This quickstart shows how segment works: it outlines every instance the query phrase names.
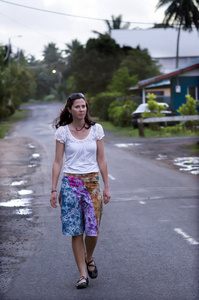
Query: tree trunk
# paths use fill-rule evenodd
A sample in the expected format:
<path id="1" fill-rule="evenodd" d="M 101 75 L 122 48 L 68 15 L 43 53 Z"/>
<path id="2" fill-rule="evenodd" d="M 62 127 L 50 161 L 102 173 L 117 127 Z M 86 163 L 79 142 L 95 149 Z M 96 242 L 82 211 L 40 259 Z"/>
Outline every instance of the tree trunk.
<path id="1" fill-rule="evenodd" d="M 178 68 L 179 64 L 179 45 L 180 35 L 182 23 L 182 16 L 181 18 L 178 30 L 177 42 L 176 53 L 176 68 Z"/>

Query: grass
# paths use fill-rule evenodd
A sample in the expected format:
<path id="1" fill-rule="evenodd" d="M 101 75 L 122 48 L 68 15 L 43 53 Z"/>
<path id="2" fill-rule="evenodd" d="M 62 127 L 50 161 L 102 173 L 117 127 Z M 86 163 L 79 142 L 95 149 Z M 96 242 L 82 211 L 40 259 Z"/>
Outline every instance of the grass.
<path id="1" fill-rule="evenodd" d="M 4 121 L 0 122 L 0 138 L 4 138 L 7 135 L 8 131 L 12 129 L 12 124 L 26 117 L 28 112 L 28 110 L 22 109 L 23 110 L 18 110 L 12 115 L 6 119 Z"/>
<path id="2" fill-rule="evenodd" d="M 169 126 L 167 131 L 165 128 L 167 129 L 167 127 L 163 128 L 158 127 L 161 130 L 155 131 L 147 127 L 144 128 L 145 139 L 146 138 L 152 138 L 167 137 L 171 137 L 190 136 L 199 136 L 199 130 L 195 131 L 187 130 L 182 130 L 180 131 L 176 130 L 175 126 L 172 126 L 172 128 L 170 127 Z M 97 122 L 103 126 L 104 130 L 111 131 L 113 131 L 115 136 L 138 138 L 139 138 L 139 133 L 138 129 L 134 129 L 132 126 L 128 127 L 121 127 L 115 126 L 111 123 L 107 121 L 96 120 Z"/>
<path id="3" fill-rule="evenodd" d="M 199 143 L 194 143 L 196 144 L 188 145 L 184 145 L 183 148 L 186 152 L 192 153 L 199 154 Z"/>

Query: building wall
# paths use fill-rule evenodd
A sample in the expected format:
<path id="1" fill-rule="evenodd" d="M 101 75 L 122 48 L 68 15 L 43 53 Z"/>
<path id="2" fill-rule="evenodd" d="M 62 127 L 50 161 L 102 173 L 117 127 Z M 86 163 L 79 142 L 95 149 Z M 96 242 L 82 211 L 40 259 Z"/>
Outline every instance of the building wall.
<path id="1" fill-rule="evenodd" d="M 177 78 L 173 78 L 171 81 L 171 92 L 172 96 L 171 97 L 171 105 L 174 110 L 178 109 L 183 103 L 186 103 L 186 100 L 185 95 L 187 95 L 187 91 L 189 86 L 199 86 L 199 76 L 185 76 L 185 74 L 182 76 L 178 77 L 179 83 L 177 82 Z M 181 91 L 180 93 L 176 93 L 176 85 L 180 85 L 181 89 Z"/>
<path id="2" fill-rule="evenodd" d="M 166 58 L 167 57 L 163 58 L 154 58 L 160 66 L 160 71 L 165 74 L 168 73 L 172 72 L 176 67 L 176 58 L 174 57 L 170 57 Z M 179 57 L 179 67 L 180 67 L 191 62 L 196 59 L 199 58 L 199 56 L 191 57 Z"/>
<path id="3" fill-rule="evenodd" d="M 171 94 L 170 87 L 166 88 L 147 88 L 145 89 L 146 93 L 151 93 L 162 92 L 163 94 L 163 96 L 170 96 Z"/>

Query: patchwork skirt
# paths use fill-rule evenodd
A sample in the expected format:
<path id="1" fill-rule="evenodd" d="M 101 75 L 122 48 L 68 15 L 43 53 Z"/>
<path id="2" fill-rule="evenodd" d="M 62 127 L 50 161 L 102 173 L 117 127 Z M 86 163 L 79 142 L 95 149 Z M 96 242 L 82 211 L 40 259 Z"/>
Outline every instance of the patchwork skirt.
<path id="1" fill-rule="evenodd" d="M 80 235 L 84 233 L 88 236 L 97 236 L 99 232 L 99 229 L 103 206 L 102 196 L 99 183 L 99 174 L 95 172 L 96 173 L 82 174 L 78 174 L 78 175 L 66 173 L 63 177 L 61 185 L 61 208 L 62 230 L 63 235 L 70 236 L 75 236 Z"/>

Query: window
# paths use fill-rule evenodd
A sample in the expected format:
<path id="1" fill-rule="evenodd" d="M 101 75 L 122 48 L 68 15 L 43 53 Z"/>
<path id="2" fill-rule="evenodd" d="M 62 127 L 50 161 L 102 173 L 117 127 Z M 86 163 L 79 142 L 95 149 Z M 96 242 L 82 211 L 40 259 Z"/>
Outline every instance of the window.
<path id="1" fill-rule="evenodd" d="M 199 86 L 189 86 L 188 89 L 188 94 L 192 96 L 195 100 L 199 100 Z"/>

